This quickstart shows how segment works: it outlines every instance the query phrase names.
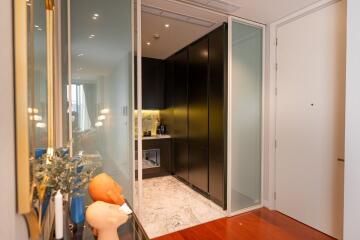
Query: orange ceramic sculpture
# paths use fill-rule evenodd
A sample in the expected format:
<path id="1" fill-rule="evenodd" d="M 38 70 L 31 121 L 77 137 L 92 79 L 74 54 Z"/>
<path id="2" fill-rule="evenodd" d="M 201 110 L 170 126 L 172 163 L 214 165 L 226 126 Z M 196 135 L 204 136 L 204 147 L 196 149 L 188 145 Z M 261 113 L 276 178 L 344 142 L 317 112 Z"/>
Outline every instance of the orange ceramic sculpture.
<path id="1" fill-rule="evenodd" d="M 101 173 L 92 179 L 89 184 L 89 194 L 93 200 L 94 201 L 102 201 L 108 203 L 120 205 L 124 204 L 125 202 L 124 196 L 122 194 L 122 189 L 120 185 L 116 182 L 115 183 L 114 179 L 107 174 L 105 173 Z"/>

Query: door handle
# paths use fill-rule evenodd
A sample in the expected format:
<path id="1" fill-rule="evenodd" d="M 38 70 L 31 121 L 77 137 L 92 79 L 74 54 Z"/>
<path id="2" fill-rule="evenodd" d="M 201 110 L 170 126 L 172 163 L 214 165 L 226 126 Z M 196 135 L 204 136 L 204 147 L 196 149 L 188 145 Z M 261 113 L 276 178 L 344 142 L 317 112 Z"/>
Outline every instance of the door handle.
<path id="1" fill-rule="evenodd" d="M 342 158 L 341 158 L 336 159 L 340 162 L 344 162 L 346 161 Z"/>

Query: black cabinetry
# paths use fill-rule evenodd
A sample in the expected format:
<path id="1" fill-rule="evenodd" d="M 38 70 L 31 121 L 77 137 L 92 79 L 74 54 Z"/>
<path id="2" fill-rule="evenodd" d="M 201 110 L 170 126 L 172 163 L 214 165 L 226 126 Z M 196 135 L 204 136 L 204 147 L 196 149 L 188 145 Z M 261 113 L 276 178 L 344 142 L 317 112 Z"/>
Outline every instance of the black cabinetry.
<path id="1" fill-rule="evenodd" d="M 143 179 L 157 177 L 168 175 L 170 175 L 171 171 L 170 167 L 171 159 L 171 139 L 169 138 L 162 138 L 164 139 L 158 138 L 160 139 L 144 139 L 142 143 L 143 151 L 150 150 L 159 150 L 160 154 L 160 166 L 151 168 L 143 168 Z M 138 147 L 137 140 L 135 142 L 135 150 L 137 153 L 137 145 Z M 137 178 L 137 169 L 135 172 Z"/>
<path id="2" fill-rule="evenodd" d="M 226 209 L 226 144 L 227 128 L 226 124 L 227 112 L 227 25 L 223 24 L 222 26 L 175 54 L 166 60 L 166 110 L 163 111 L 169 131 L 173 137 L 173 146 L 174 174 L 209 196 L 212 200 Z"/>
<path id="3" fill-rule="evenodd" d="M 173 150 L 174 166 L 176 174 L 186 180 L 189 180 L 189 172 L 188 143 L 188 75 L 188 50 L 184 49 L 172 57 L 171 61 L 173 65 L 173 70 L 174 90 L 172 94 L 173 98 Z"/>
<path id="4" fill-rule="evenodd" d="M 227 123 L 227 61 L 227 29 L 225 25 L 209 34 L 209 61 L 209 83 L 208 87 L 209 105 L 209 193 L 213 201 L 224 207 L 226 206 L 225 198 L 226 192 L 226 165 L 227 153 L 226 149 Z"/>
<path id="5" fill-rule="evenodd" d="M 208 85 L 208 38 L 206 37 L 189 46 L 189 56 L 188 101 L 188 125 L 189 131 L 188 135 L 189 153 L 189 182 L 198 188 L 205 192 L 208 192 L 208 132 Z"/>
<path id="6" fill-rule="evenodd" d="M 163 60 L 143 57 L 142 60 L 142 109 L 163 109 L 165 106 L 165 75 L 165 64 Z M 135 96 L 135 108 L 137 108 L 137 99 Z M 135 93 L 137 93 L 136 82 L 135 80 Z"/>

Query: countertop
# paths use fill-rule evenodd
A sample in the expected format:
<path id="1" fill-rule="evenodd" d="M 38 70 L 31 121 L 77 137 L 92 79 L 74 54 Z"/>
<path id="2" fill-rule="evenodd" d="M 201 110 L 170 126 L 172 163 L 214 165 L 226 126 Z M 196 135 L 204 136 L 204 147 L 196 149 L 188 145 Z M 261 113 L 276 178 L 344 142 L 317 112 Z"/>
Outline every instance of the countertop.
<path id="1" fill-rule="evenodd" d="M 164 139 L 168 139 L 172 137 L 169 135 L 165 134 L 163 135 L 155 135 L 146 137 L 142 137 L 142 140 L 155 140 Z M 137 137 L 134 139 L 137 140 Z"/>

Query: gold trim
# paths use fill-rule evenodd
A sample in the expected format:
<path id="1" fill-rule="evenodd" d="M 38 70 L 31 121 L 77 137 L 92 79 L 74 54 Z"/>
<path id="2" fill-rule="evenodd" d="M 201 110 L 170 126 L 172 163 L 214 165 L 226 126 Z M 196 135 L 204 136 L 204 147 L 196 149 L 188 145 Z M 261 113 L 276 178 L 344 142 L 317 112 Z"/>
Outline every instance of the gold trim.
<path id="1" fill-rule="evenodd" d="M 15 36 L 14 40 L 15 54 L 15 90 L 16 108 L 15 112 L 16 116 L 16 147 L 17 169 L 17 207 L 18 213 L 23 214 L 29 213 L 31 208 L 30 193 L 30 173 L 29 150 L 28 121 L 28 112 L 27 114 L 28 104 L 27 94 L 28 88 L 28 63 L 27 42 L 28 38 L 27 33 L 27 28 L 28 24 L 27 19 L 27 9 L 26 0 L 15 0 L 14 5 L 14 20 Z"/>
<path id="2" fill-rule="evenodd" d="M 46 10 L 46 21 L 47 43 L 47 101 L 48 127 L 48 148 L 54 148 L 54 10 Z"/>
<path id="3" fill-rule="evenodd" d="M 39 240 L 40 238 L 41 233 L 41 229 L 38 224 L 38 217 L 39 217 L 35 212 L 34 210 L 31 210 L 31 212 L 24 215 L 25 218 L 28 226 L 30 238 L 32 240 Z"/>
<path id="4" fill-rule="evenodd" d="M 54 9 L 54 0 L 45 0 L 45 6 L 47 10 L 51 10 L 50 11 Z"/>

